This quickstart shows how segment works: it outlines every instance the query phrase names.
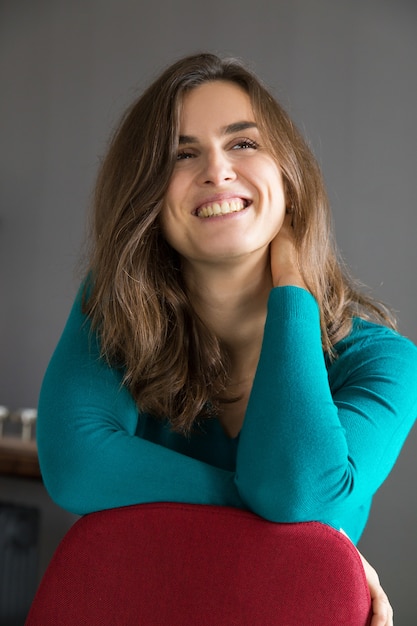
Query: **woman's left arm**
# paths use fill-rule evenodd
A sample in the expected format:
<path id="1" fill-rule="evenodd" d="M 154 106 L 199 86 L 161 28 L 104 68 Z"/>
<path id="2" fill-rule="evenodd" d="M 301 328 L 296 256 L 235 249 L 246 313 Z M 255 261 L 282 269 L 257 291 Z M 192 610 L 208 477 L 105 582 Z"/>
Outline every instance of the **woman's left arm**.
<path id="1" fill-rule="evenodd" d="M 271 292 L 261 354 L 239 442 L 235 481 L 242 499 L 251 510 L 272 521 L 305 521 L 313 519 L 344 524 L 349 512 L 369 505 L 372 496 L 390 472 L 417 415 L 417 349 L 411 342 L 383 326 L 365 325 L 357 331 L 354 338 L 344 342 L 343 349 L 328 371 L 322 349 L 319 310 L 315 298 L 300 284 L 284 284 L 298 278 L 295 256 L 282 251 L 291 247 L 291 239 L 286 229 L 280 235 L 279 260 L 275 267 L 275 278 L 279 281 L 280 269 L 283 282 Z M 270 258 L 272 268 L 276 254 Z"/>

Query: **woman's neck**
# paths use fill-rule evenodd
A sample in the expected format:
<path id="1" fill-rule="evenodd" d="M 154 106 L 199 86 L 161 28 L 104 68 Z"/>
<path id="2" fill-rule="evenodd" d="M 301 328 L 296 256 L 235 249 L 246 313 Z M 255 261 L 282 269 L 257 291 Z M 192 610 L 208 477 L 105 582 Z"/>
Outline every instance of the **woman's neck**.
<path id="1" fill-rule="evenodd" d="M 267 303 L 272 284 L 269 257 L 264 255 L 253 262 L 253 258 L 237 262 L 214 266 L 187 265 L 184 269 L 184 279 L 193 305 L 197 313 L 206 325 L 218 338 L 226 349 L 230 365 L 228 382 L 224 391 L 217 399 L 219 403 L 218 419 L 228 437 L 236 437 L 242 426 L 251 389 L 260 354 L 267 308 Z"/>
<path id="2" fill-rule="evenodd" d="M 272 285 L 269 259 L 264 255 L 257 259 L 247 259 L 237 262 L 214 266 L 188 265 L 184 269 L 185 281 L 195 310 L 207 326 L 219 339 L 227 349 L 231 362 L 231 375 L 236 383 L 242 378 L 252 375 L 252 371 L 256 366 L 262 341 L 266 312 L 267 302 Z"/>

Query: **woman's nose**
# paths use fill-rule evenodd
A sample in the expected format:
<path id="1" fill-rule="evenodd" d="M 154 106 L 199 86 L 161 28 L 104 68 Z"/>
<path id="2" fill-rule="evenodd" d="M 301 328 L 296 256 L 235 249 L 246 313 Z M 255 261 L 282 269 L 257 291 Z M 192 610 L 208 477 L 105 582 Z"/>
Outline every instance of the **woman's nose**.
<path id="1" fill-rule="evenodd" d="M 200 181 L 204 184 L 220 185 L 225 182 L 230 182 L 236 178 L 235 170 L 227 155 L 219 151 L 212 151 L 205 156 L 202 169 L 200 173 Z"/>

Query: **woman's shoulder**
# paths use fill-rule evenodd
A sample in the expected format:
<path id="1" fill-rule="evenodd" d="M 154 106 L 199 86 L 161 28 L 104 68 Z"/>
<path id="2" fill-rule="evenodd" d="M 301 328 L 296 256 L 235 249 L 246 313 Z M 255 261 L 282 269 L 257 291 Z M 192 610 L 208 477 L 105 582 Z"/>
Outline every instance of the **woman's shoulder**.
<path id="1" fill-rule="evenodd" d="M 92 328 L 89 316 L 84 312 L 85 282 L 82 282 L 75 295 L 75 296 L 62 330 L 61 335 L 53 352 L 50 364 L 56 365 L 58 364 L 62 367 L 72 366 L 74 361 L 94 363 L 103 367 L 103 359 L 100 358 L 101 353 L 99 336 Z"/>
<path id="2" fill-rule="evenodd" d="M 356 371 L 374 371 L 385 372 L 387 376 L 396 376 L 401 375 L 417 382 L 417 347 L 410 339 L 388 326 L 361 318 L 355 317 L 352 321 L 352 325 L 350 333 L 334 346 L 335 357 L 327 360 L 329 374 L 339 374 L 343 371 L 345 375 L 352 374 Z"/>
<path id="3" fill-rule="evenodd" d="M 393 350 L 397 349 L 402 350 L 409 350 L 417 355 L 417 347 L 410 339 L 396 330 L 383 324 L 358 317 L 353 317 L 351 329 L 347 336 L 338 342 L 335 346 L 336 355 L 340 355 L 347 350 L 354 350 L 363 347 L 372 346 L 377 350 L 379 348 L 385 350 L 389 347 Z"/>

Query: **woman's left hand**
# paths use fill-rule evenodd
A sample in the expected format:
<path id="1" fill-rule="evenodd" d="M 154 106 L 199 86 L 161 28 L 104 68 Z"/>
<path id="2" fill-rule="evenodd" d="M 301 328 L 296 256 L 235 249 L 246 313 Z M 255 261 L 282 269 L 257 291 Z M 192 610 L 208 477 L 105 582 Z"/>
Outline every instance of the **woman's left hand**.
<path id="1" fill-rule="evenodd" d="M 373 616 L 370 626 L 393 626 L 393 610 L 387 596 L 380 583 L 378 575 L 376 571 L 363 556 L 363 555 L 359 552 L 365 572 L 371 597 Z"/>
<path id="2" fill-rule="evenodd" d="M 284 221 L 278 233 L 275 237 L 270 246 L 271 268 L 273 287 L 293 285 L 307 289 L 300 271 L 298 261 L 298 253 L 296 249 L 292 224 L 292 214 L 288 213 L 285 217 Z"/>

